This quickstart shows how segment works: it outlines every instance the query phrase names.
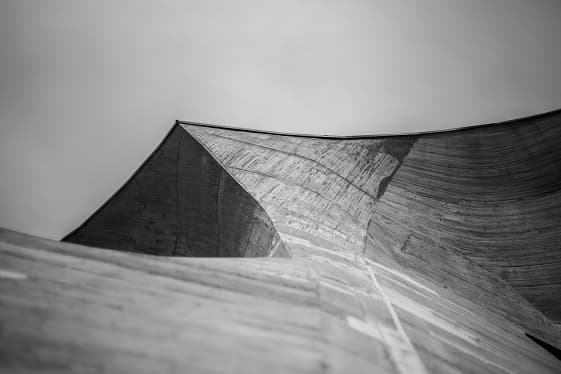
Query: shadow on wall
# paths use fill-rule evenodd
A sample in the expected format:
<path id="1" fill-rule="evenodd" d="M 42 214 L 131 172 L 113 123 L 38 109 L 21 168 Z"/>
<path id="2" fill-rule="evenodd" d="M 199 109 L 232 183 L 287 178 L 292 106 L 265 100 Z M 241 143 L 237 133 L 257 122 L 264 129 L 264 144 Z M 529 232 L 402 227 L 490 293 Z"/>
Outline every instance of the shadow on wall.
<path id="1" fill-rule="evenodd" d="M 227 171 L 190 135 L 180 126 L 176 124 L 154 152 L 126 183 L 101 207 L 79 227 L 65 237 L 63 241 L 118 250 L 170 256 L 217 257 L 262 257 L 271 256 L 288 257 L 288 253 L 270 219 L 263 209 Z"/>

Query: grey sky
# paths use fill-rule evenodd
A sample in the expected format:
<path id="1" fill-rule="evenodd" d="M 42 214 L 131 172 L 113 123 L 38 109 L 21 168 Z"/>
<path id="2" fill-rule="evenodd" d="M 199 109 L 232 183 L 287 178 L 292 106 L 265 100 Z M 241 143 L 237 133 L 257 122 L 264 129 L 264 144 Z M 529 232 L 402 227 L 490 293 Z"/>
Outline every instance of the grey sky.
<path id="1" fill-rule="evenodd" d="M 279 131 L 325 134 L 361 134 L 396 133 L 447 128 L 498 121 L 561 108 L 561 1 L 493 0 L 329 1 L 325 0 L 239 1 L 148 1 L 4 0 L 0 2 L 0 226 L 58 239 L 77 225 L 110 196 L 146 158 L 176 119 Z"/>

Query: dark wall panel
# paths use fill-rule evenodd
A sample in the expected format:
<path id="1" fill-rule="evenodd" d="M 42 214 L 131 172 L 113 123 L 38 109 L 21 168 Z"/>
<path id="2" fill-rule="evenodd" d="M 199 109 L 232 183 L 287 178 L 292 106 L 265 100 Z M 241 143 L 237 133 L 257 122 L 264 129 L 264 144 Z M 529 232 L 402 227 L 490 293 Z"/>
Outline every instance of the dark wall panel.
<path id="1" fill-rule="evenodd" d="M 200 257 L 267 256 L 278 243 L 278 236 L 268 216 L 259 205 L 219 164 L 211 155 L 180 126 L 176 126 L 154 153 L 126 184 L 99 210 L 82 225 L 63 240 L 70 242 L 100 247 L 151 254 Z"/>

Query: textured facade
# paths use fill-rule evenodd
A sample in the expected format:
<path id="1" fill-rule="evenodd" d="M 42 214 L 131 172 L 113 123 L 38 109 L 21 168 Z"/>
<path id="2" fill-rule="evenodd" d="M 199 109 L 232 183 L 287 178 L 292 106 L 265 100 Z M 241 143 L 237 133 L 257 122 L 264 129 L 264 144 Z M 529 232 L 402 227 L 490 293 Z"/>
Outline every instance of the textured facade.
<path id="1" fill-rule="evenodd" d="M 33 349 L 16 360 L 0 361 L 11 368 L 34 368 L 25 363 L 39 363 L 71 371 L 77 367 L 99 371 L 148 372 L 159 371 L 230 372 L 531 373 L 555 373 L 561 371 L 561 361 L 528 338 L 527 334 L 556 347 L 561 343 L 561 111 L 501 124 L 438 133 L 403 136 L 335 138 L 272 134 L 178 122 L 155 152 L 111 199 L 63 241 L 71 243 L 55 243 L 4 230 L 0 247 L 2 262 L 24 274 L 38 274 L 35 284 L 14 281 L 18 293 L 9 300 L 25 300 L 23 312 L 15 307 L 2 310 L 2 321 L 18 322 L 26 318 L 26 326 L 8 329 L 18 344 L 1 352 L 5 354 L 30 345 Z M 29 327 L 44 328 L 43 339 L 25 339 Z M 68 302 L 75 309 L 66 310 L 56 302 Z M 46 284 L 64 284 L 53 292 Z M 112 248 L 129 253 L 104 250 L 90 247 Z M 88 347 L 80 351 L 77 339 Z M 59 354 L 40 355 L 45 350 Z"/>

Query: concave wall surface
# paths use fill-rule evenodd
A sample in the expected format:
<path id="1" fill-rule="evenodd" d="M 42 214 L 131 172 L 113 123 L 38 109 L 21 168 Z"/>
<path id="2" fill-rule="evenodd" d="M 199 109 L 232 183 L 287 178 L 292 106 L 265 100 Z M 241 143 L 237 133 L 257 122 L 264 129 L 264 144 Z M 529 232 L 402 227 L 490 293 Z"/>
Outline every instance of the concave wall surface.
<path id="1" fill-rule="evenodd" d="M 556 346 L 560 346 L 559 315 L 561 197 L 559 193 L 561 154 L 559 148 L 561 113 L 556 112 L 508 123 L 433 134 L 388 137 L 322 138 L 269 134 L 184 123 L 177 124 L 164 142 L 123 188 L 66 240 L 83 244 L 158 255 L 140 255 L 42 240 L 7 231 L 0 232 L 0 259 L 5 268 L 12 269 L 10 284 L 1 281 L 2 319 L 14 344 L 0 349 L 2 367 L 31 369 L 45 365 L 69 372 L 81 367 L 94 371 L 245 372 L 464 373 L 555 373 L 561 371 L 561 362 L 526 337 L 525 332 Z M 197 259 L 182 256 L 279 256 L 291 258 Z"/>
<path id="2" fill-rule="evenodd" d="M 458 275 L 465 267 L 474 266 L 477 271 L 469 270 L 467 276 L 490 278 L 489 288 L 496 288 L 503 280 L 555 322 L 561 321 L 561 146 L 561 112 L 553 113 L 493 126 L 478 127 L 435 134 L 357 139 L 325 139 L 262 134 L 187 125 L 186 129 L 195 136 L 264 207 L 293 252 L 299 248 L 290 241 L 309 242 L 333 252 L 365 253 L 367 257 L 380 261 L 391 259 L 409 267 L 422 268 L 423 275 L 443 282 Z M 303 256 L 313 254 L 312 248 L 307 246 Z"/>

